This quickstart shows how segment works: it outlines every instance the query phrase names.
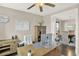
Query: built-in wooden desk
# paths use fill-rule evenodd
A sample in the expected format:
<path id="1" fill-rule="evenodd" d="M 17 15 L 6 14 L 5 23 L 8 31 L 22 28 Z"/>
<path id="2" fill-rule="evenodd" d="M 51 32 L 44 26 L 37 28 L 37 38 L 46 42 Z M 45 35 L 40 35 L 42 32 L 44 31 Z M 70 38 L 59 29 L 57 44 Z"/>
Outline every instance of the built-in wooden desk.
<path id="1" fill-rule="evenodd" d="M 44 56 L 45 55 L 52 50 L 54 49 L 50 48 L 52 49 L 46 48 L 34 48 L 33 45 L 27 45 L 29 46 L 19 47 L 17 50 L 17 52 L 19 56 L 27 56 L 28 50 L 30 50 L 31 48 L 32 52 L 32 56 Z"/>
<path id="2" fill-rule="evenodd" d="M 3 56 L 11 54 L 16 52 L 17 50 L 17 44 L 16 40 L 6 39 L 8 40 L 0 40 L 0 56 Z"/>

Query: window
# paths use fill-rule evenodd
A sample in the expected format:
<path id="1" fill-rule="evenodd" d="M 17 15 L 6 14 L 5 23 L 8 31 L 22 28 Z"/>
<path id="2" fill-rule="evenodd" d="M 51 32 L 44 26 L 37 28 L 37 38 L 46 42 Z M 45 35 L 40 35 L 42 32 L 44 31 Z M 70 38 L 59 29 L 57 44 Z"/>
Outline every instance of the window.
<path id="1" fill-rule="evenodd" d="M 60 31 L 59 30 L 59 22 L 57 20 L 56 25 L 56 32 Z"/>
<path id="2" fill-rule="evenodd" d="M 20 22 L 20 20 L 16 22 L 16 30 L 19 31 L 29 31 L 29 22 L 27 21 L 21 20 Z"/>
<path id="3" fill-rule="evenodd" d="M 75 30 L 74 24 L 68 23 L 69 22 L 65 23 L 64 28 L 65 31 Z"/>

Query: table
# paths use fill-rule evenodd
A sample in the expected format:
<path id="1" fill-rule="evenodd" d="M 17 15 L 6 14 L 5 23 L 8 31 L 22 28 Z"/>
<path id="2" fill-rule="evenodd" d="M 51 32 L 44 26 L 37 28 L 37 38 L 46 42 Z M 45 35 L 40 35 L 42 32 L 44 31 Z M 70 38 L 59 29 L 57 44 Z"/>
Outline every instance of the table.
<path id="1" fill-rule="evenodd" d="M 19 56 L 27 56 L 28 50 L 32 49 L 31 50 L 32 52 L 32 56 L 43 56 L 52 50 L 54 49 L 50 48 L 34 48 L 33 45 L 30 45 L 26 46 L 17 48 L 17 52 Z"/>

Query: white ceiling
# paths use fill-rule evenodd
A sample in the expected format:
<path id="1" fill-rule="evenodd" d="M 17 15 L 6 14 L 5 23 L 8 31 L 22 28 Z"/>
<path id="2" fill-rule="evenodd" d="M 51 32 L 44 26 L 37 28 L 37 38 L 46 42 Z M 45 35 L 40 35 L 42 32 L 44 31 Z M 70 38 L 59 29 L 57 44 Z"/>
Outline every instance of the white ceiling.
<path id="1" fill-rule="evenodd" d="M 76 8 L 69 10 L 59 13 L 52 15 L 53 16 L 60 20 L 75 20 L 77 14 L 75 13 L 77 12 L 76 9 Z"/>
<path id="2" fill-rule="evenodd" d="M 14 9 L 27 12 L 39 15 L 43 16 L 55 13 L 68 8 L 74 6 L 78 4 L 74 3 L 55 3 L 56 6 L 53 8 L 43 5 L 45 6 L 43 6 L 44 8 L 43 7 L 44 11 L 42 12 L 41 13 L 38 7 L 36 7 L 36 6 L 29 10 L 27 10 L 28 7 L 32 5 L 32 3 L 1 3 L 0 6 L 3 6 Z"/>

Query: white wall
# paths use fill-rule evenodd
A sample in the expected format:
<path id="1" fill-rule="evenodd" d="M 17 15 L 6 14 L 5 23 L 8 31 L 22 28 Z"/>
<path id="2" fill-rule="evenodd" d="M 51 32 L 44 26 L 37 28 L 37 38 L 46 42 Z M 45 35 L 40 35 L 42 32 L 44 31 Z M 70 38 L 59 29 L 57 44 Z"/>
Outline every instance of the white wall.
<path id="1" fill-rule="evenodd" d="M 77 8 L 76 11 L 76 30 L 75 31 L 76 39 L 75 44 L 76 42 L 75 47 L 75 51 L 77 56 L 79 56 L 79 8 Z"/>
<path id="2" fill-rule="evenodd" d="M 43 17 L 44 23 L 43 25 L 46 26 L 46 33 L 51 33 L 51 16 L 45 16 Z"/>
<path id="3" fill-rule="evenodd" d="M 3 33 L 2 37 L 0 37 L 1 39 L 3 37 L 5 39 L 10 39 L 12 35 L 18 35 L 19 38 L 22 39 L 24 35 L 31 34 L 32 34 L 34 38 L 34 27 L 36 24 L 37 26 L 39 22 L 42 21 L 43 17 L 42 19 L 42 16 L 36 15 L 29 13 L 25 12 L 12 9 L 4 7 L 1 7 L 0 5 L 0 15 L 4 15 L 9 17 L 9 22 L 5 24 L 1 24 L 0 22 L 0 29 L 1 27 L 0 31 L 1 29 L 0 33 L 2 34 Z M 31 22 L 30 23 L 30 31 L 29 32 L 27 31 L 19 31 L 21 32 L 16 31 L 16 27 L 15 29 L 16 25 L 15 25 L 17 20 L 23 20 Z M 3 36 L 4 34 L 5 36 L 6 37 Z"/>
<path id="4" fill-rule="evenodd" d="M 5 38 L 5 24 L 4 23 L 0 23 L 0 38 L 3 39 Z"/>

